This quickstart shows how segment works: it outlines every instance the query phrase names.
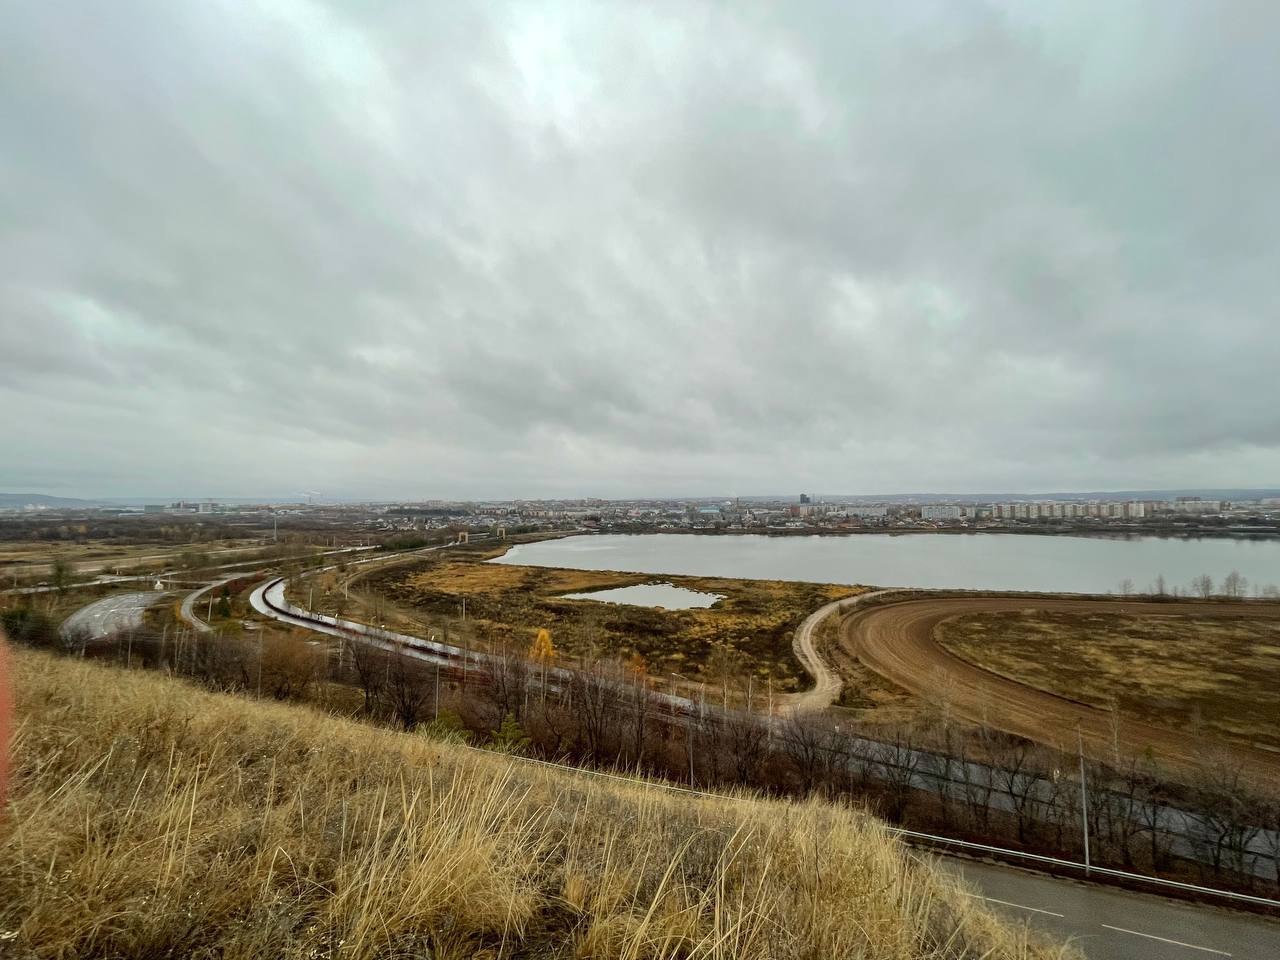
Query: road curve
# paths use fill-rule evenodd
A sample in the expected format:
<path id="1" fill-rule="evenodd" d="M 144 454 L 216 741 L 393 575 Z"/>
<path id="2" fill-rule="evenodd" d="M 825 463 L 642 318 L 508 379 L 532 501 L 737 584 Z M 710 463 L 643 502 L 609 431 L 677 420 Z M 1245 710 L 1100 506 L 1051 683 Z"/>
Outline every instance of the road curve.
<path id="1" fill-rule="evenodd" d="M 181 603 L 180 612 L 181 618 L 193 626 L 199 633 L 213 633 L 213 627 L 207 622 L 199 617 L 195 610 L 195 603 L 210 592 L 235 580 L 252 577 L 260 571 L 238 572 L 207 584 L 186 596 Z"/>
<path id="2" fill-rule="evenodd" d="M 792 644 L 794 654 L 804 668 L 814 680 L 814 688 L 793 695 L 787 707 L 792 714 L 802 714 L 819 712 L 829 707 L 838 700 L 843 686 L 843 681 L 838 672 L 824 661 L 816 648 L 815 635 L 817 627 L 828 617 L 838 612 L 845 612 L 872 598 L 883 596 L 891 591 L 879 590 L 833 601 L 821 607 L 805 619 L 797 629 Z"/>
<path id="3" fill-rule="evenodd" d="M 145 609 L 166 595 L 160 592 L 151 591 L 115 594 L 108 596 L 82 607 L 68 617 L 60 628 L 60 636 L 67 642 L 84 639 L 100 639 L 118 631 L 140 626 Z"/>
<path id="4" fill-rule="evenodd" d="M 852 612 L 841 624 L 840 646 L 888 680 L 929 701 L 945 697 L 950 710 L 959 716 L 1070 752 L 1076 750 L 1076 730 L 1082 735 L 1086 752 L 1103 760 L 1113 755 L 1115 743 L 1129 756 L 1138 756 L 1148 749 L 1160 760 L 1188 770 L 1204 759 L 1205 745 L 1183 731 L 1125 718 L 1115 725 L 1111 713 L 1016 682 L 969 663 L 942 648 L 934 639 L 935 628 L 944 620 L 966 614 L 1028 610 L 1060 612 L 1110 612 L 1260 617 L 1280 621 L 1280 605 L 1173 602 L 1154 603 L 1123 600 L 1010 598 L 934 598 L 891 603 Z M 1245 745 L 1232 745 L 1229 752 L 1252 780 L 1273 783 L 1280 779 L 1280 755 Z"/>

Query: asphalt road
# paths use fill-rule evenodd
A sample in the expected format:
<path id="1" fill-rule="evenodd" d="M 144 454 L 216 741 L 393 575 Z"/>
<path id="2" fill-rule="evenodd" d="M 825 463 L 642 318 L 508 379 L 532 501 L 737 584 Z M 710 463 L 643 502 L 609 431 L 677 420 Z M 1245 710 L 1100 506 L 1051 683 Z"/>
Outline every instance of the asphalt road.
<path id="1" fill-rule="evenodd" d="M 1173 960 L 1199 958 L 1230 957 L 1240 960 L 1275 960 L 1280 957 L 1280 920 L 1197 905 L 1184 904 L 1152 896 L 1050 877 L 1009 867 L 947 858 L 938 862 L 942 868 L 959 874 L 993 910 L 1008 917 L 1026 922 L 1058 939 L 1069 939 L 1090 960 Z"/>
<path id="2" fill-rule="evenodd" d="M 64 640 L 85 634 L 92 639 L 102 638 L 121 630 L 140 626 L 145 609 L 165 596 L 163 592 L 150 591 L 117 594 L 102 598 L 78 610 L 65 620 L 59 631 Z"/>
<path id="3" fill-rule="evenodd" d="M 1280 605 L 1183 602 L 1154 603 L 1125 600 L 994 598 L 942 598 L 904 601 L 852 612 L 841 624 L 841 647 L 895 684 L 927 700 L 945 696 L 955 714 L 1073 753 L 1078 729 L 1088 754 L 1109 757 L 1117 744 L 1129 755 L 1138 756 L 1149 750 L 1167 764 L 1193 769 L 1203 756 L 1203 743 L 1181 730 L 1124 717 L 1118 722 L 1109 712 L 1011 680 L 970 663 L 943 649 L 934 639 L 935 628 L 945 619 L 965 614 L 1033 609 L 1056 611 L 1202 615 L 1258 618 L 1280 623 Z M 1280 778 L 1280 755 L 1243 744 L 1216 747 L 1232 756 L 1247 776 L 1271 784 Z"/>
<path id="4" fill-rule="evenodd" d="M 182 602 L 180 610 L 182 619 L 193 625 L 197 630 L 203 633 L 211 632 L 213 628 L 196 613 L 195 606 L 196 602 L 206 597 L 206 595 L 228 583 L 252 575 L 246 572 L 237 572 L 206 585 L 186 596 Z"/>

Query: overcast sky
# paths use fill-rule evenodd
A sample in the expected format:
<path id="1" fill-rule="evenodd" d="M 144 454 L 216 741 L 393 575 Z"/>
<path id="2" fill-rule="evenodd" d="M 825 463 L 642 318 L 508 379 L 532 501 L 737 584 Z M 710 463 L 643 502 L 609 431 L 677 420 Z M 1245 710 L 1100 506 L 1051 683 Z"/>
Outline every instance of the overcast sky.
<path id="1" fill-rule="evenodd" d="M 17 0 L 0 20 L 0 490 L 73 495 L 452 497 L 1046 490 L 1280 485 L 1280 3 L 1225 3 L 689 3 L 160 2 L 62 3 Z"/>

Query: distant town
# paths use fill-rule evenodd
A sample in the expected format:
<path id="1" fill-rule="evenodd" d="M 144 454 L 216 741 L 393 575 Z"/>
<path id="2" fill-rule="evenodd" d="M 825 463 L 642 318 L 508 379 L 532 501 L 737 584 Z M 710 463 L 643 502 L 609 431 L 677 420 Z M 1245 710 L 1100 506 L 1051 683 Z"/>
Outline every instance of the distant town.
<path id="1" fill-rule="evenodd" d="M 1151 533 L 1175 535 L 1280 536 L 1280 496 L 1259 496 L 1229 500 L 1187 495 L 1161 499 L 1048 499 L 1024 498 L 985 502 L 972 498 L 937 501 L 914 497 L 871 498 L 814 496 L 803 493 L 788 497 L 752 497 L 614 500 L 594 499 L 470 501 L 327 502 L 310 497 L 298 503 L 258 503 L 193 500 L 127 505 L 47 499 L 29 502 L 10 494 L 0 511 L 45 517 L 104 516 L 209 516 L 224 525 L 275 523 L 285 527 L 300 522 L 309 527 L 331 524 L 368 531 L 372 535 L 428 533 L 445 529 L 470 533 L 560 531 L 806 534 L 875 532 L 978 531 L 1096 534 Z"/>

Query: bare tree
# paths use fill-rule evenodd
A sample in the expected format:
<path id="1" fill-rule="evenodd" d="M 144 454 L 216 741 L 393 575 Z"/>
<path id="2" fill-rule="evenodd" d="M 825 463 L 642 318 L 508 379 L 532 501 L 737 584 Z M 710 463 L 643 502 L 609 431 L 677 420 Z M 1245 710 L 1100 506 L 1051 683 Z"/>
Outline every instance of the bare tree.
<path id="1" fill-rule="evenodd" d="M 1216 750 L 1203 760 L 1195 778 L 1195 818 L 1201 828 L 1201 836 L 1192 838 L 1218 876 L 1226 869 L 1240 876 L 1252 874 L 1252 863 L 1256 856 L 1251 850 L 1251 844 L 1260 832 L 1259 824 L 1263 817 L 1260 803 L 1250 794 L 1239 762 L 1224 750 Z"/>
<path id="2" fill-rule="evenodd" d="M 1165 869 L 1171 856 L 1174 836 L 1170 824 L 1168 791 L 1159 768 L 1149 756 L 1144 762 L 1148 776 L 1142 790 L 1141 799 L 1137 814 L 1147 838 L 1146 847 L 1151 869 L 1158 871 Z"/>
<path id="3" fill-rule="evenodd" d="M 1034 745 L 1023 737 L 991 731 L 986 734 L 984 739 L 993 760 L 993 771 L 998 788 L 1010 798 L 1012 808 L 1016 820 L 1018 841 L 1027 842 L 1029 828 L 1035 819 L 1036 809 L 1035 804 L 1038 780 L 1031 766 Z"/>
<path id="4" fill-rule="evenodd" d="M 423 674 L 420 663 L 400 650 L 392 655 L 386 679 L 385 694 L 390 711 L 405 730 L 411 730 L 429 714 L 431 705 L 431 685 Z"/>
<path id="5" fill-rule="evenodd" d="M 806 794 L 812 792 L 819 782 L 824 765 L 825 732 L 819 720 L 810 717 L 794 714 L 782 724 L 779 739 L 783 750 L 798 777 L 801 792 Z"/>
<path id="6" fill-rule="evenodd" d="M 386 661 L 388 654 L 381 652 L 371 644 L 358 640 L 346 640 L 353 671 L 363 694 L 363 707 L 366 714 L 371 716 L 374 712 L 374 707 L 382 690 L 387 673 Z"/>
<path id="7" fill-rule="evenodd" d="M 304 697 L 309 687 L 323 674 L 324 655 L 308 641 L 292 634 L 269 633 L 263 639 L 260 668 L 262 690 L 277 700 L 288 700 Z"/>
<path id="8" fill-rule="evenodd" d="M 916 786 L 917 773 L 922 757 L 920 750 L 916 748 L 914 733 L 908 724 L 899 724 L 894 727 L 890 736 L 879 745 L 879 761 L 885 785 L 888 805 L 884 815 L 892 821 L 901 821 L 905 815 Z"/>
<path id="9" fill-rule="evenodd" d="M 1273 795 L 1260 802 L 1259 813 L 1259 822 L 1264 829 L 1263 837 L 1266 850 L 1271 863 L 1272 880 L 1278 892 L 1280 889 L 1280 796 Z"/>
<path id="10" fill-rule="evenodd" d="M 1224 579 L 1222 586 L 1222 591 L 1226 596 L 1237 599 L 1241 598 L 1246 594 L 1248 585 L 1248 580 L 1236 570 L 1232 570 Z"/>
<path id="11" fill-rule="evenodd" d="M 1193 579 L 1191 586 L 1194 593 L 1203 599 L 1208 599 L 1212 597 L 1214 593 L 1214 583 L 1212 578 L 1207 574 L 1202 574 Z"/>
<path id="12" fill-rule="evenodd" d="M 615 753 L 619 742 L 622 714 L 619 708 L 619 694 L 625 686 L 611 665 L 598 660 L 587 663 L 579 669 L 569 672 L 567 682 L 570 715 L 575 719 L 577 747 L 587 756 L 598 759 L 611 752 Z"/>
<path id="13" fill-rule="evenodd" d="M 495 715 L 491 725 L 495 725 L 511 713 L 517 721 L 522 720 L 531 682 L 532 666 L 527 657 L 521 652 L 505 647 L 500 651 L 486 656 L 476 667 L 476 672 L 482 684 L 487 700 L 492 704 Z"/>

